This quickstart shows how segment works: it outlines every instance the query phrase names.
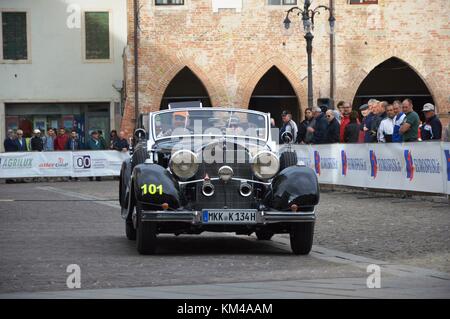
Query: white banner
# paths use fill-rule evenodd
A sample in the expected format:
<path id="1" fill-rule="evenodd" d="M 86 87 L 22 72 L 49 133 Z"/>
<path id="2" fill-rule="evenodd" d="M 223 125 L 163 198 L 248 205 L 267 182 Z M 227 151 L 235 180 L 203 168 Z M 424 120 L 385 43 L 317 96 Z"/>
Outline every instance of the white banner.
<path id="1" fill-rule="evenodd" d="M 299 161 L 315 170 L 320 183 L 352 186 L 385 189 L 393 189 L 415 191 L 450 194 L 450 143 L 423 143 L 417 143 L 367 144 L 342 144 L 320 145 L 297 145 L 293 147 L 297 153 Z"/>
<path id="2" fill-rule="evenodd" d="M 446 186 L 447 194 L 450 194 L 450 143 L 443 143 L 442 152 L 442 161 L 444 164 L 444 170 L 446 167 L 446 177 L 447 179 L 445 184 Z"/>
<path id="3" fill-rule="evenodd" d="M 78 151 L 74 152 L 68 151 L 62 151 L 60 152 L 26 152 L 0 153 L 0 178 L 50 177 L 80 177 L 103 176 L 119 176 L 122 163 L 130 154 L 116 151 Z"/>
<path id="4" fill-rule="evenodd" d="M 293 149 L 297 152 L 299 160 L 316 172 L 320 183 L 384 189 L 393 189 L 450 194 L 450 143 L 422 142 L 423 143 L 359 144 L 303 145 L 294 145 Z M 0 153 L 0 178 L 51 177 L 80 177 L 103 176 L 119 176 L 122 162 L 129 157 L 129 154 L 115 151 L 67 151 L 63 152 L 38 152 Z"/>

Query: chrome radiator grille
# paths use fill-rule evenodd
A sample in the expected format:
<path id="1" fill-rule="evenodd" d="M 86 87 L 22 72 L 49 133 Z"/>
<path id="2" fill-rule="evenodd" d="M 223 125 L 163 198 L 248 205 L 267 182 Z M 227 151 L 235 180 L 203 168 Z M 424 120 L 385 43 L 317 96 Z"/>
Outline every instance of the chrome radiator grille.
<path id="1" fill-rule="evenodd" d="M 230 181 L 226 183 L 220 181 L 213 181 L 212 183 L 215 188 L 215 192 L 211 197 L 207 197 L 203 195 L 201 190 L 202 184 L 200 183 L 197 184 L 196 192 L 196 196 L 197 200 L 194 206 L 196 210 L 199 210 L 207 208 L 221 208 L 236 209 L 240 208 L 245 209 L 255 208 L 254 206 L 255 201 L 253 195 L 248 197 L 242 197 L 239 193 L 240 182 L 236 181 Z"/>
<path id="2" fill-rule="evenodd" d="M 220 180 L 211 181 L 215 188 L 215 192 L 213 196 L 209 197 L 204 196 L 201 191 L 202 183 L 198 183 L 196 189 L 196 198 L 195 209 L 212 208 L 237 208 L 248 209 L 253 208 L 255 200 L 253 196 L 244 197 L 240 195 L 239 190 L 241 182 L 237 181 L 230 181 L 226 183 Z M 207 173 L 210 178 L 218 177 L 218 172 L 219 168 L 225 165 L 229 166 L 233 169 L 234 177 L 246 179 L 252 179 L 253 175 L 250 164 L 249 156 L 241 146 L 234 144 L 228 144 L 224 153 L 224 158 L 223 163 L 202 163 L 196 175 L 196 179 L 204 179 Z M 225 159 L 233 159 L 232 161 L 228 161 Z M 244 152 L 239 154 L 239 158 L 237 152 Z"/>

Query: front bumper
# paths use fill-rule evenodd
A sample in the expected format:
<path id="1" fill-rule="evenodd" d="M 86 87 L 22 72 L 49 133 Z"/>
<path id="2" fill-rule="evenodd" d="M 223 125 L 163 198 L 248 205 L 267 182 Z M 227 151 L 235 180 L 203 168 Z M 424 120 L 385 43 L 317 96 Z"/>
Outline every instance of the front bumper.
<path id="1" fill-rule="evenodd" d="M 284 223 L 315 222 L 316 216 L 314 211 L 304 212 L 266 211 L 256 211 L 256 221 L 252 223 L 230 223 L 224 222 L 219 224 L 228 225 L 265 225 L 275 223 Z M 183 222 L 195 225 L 210 225 L 212 224 L 202 222 L 202 211 L 143 211 L 141 217 L 141 221 L 162 222 Z"/>

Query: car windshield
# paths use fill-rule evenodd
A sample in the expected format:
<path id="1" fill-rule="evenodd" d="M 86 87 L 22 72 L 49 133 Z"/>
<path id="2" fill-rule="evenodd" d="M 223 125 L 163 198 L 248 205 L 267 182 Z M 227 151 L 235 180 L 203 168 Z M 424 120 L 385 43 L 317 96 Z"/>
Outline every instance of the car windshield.
<path id="1" fill-rule="evenodd" d="M 203 109 L 176 109 L 154 114 L 153 125 L 153 133 L 156 139 L 171 137 L 194 136 L 202 136 L 206 135 L 217 136 L 228 136 L 247 137 L 267 140 L 267 126 L 266 117 L 260 113 L 249 111 Z"/>

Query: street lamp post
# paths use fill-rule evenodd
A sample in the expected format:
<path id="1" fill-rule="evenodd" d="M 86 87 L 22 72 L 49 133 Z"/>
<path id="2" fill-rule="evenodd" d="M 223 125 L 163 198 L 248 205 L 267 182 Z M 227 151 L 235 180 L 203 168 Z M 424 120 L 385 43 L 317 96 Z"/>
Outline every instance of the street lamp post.
<path id="1" fill-rule="evenodd" d="M 332 33 L 334 32 L 335 18 L 332 10 L 328 7 L 324 5 L 320 5 L 313 9 L 311 9 L 311 0 L 305 0 L 303 9 L 297 6 L 290 8 L 287 12 L 286 17 L 283 23 L 286 29 L 290 28 L 291 21 L 288 17 L 296 11 L 297 16 L 302 16 L 303 28 L 305 33 L 304 37 L 306 41 L 306 48 L 308 59 L 308 107 L 313 108 L 313 86 L 312 63 L 312 43 L 314 36 L 312 32 L 314 29 L 314 19 L 316 14 L 320 14 L 321 9 L 330 13 L 328 21 L 329 21 L 330 29 Z"/>

